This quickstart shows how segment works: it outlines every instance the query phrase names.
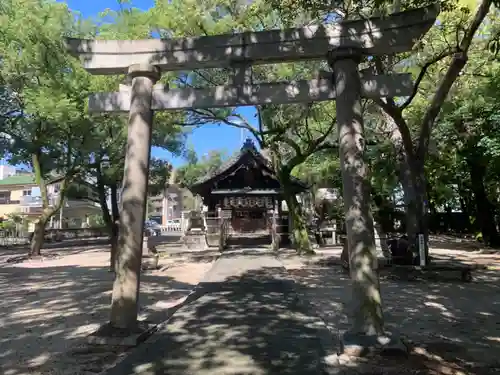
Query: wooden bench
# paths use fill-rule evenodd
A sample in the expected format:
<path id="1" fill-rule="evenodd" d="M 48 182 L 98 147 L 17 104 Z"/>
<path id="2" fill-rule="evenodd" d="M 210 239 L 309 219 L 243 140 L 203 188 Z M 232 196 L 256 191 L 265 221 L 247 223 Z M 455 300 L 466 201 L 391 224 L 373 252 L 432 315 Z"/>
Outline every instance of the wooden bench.
<path id="1" fill-rule="evenodd" d="M 432 272 L 456 272 L 460 275 L 460 279 L 465 282 L 471 282 L 473 279 L 472 275 L 472 271 L 482 269 L 486 269 L 486 267 L 481 265 L 469 264 L 447 261 L 433 260 L 430 264 L 425 266 L 407 265 L 398 265 L 392 264 L 387 266 L 389 267 L 397 272 L 399 271 L 403 272 L 410 277 L 415 274 L 424 274 Z"/>
<path id="2" fill-rule="evenodd" d="M 431 260 L 430 264 L 425 266 L 394 264 L 394 260 L 398 260 L 392 256 L 385 264 L 379 264 L 379 268 L 386 269 L 391 269 L 397 272 L 401 272 L 410 277 L 416 273 L 423 274 L 433 272 L 458 272 L 462 281 L 467 282 L 472 282 L 472 271 L 480 269 L 485 269 L 488 267 L 474 264 L 468 264 L 450 261 L 444 261 L 436 259 Z M 345 271 L 349 271 L 349 264 L 346 251 L 343 251 L 341 255 L 341 264 Z M 344 247 L 346 246 L 346 242 L 344 242 Z"/>

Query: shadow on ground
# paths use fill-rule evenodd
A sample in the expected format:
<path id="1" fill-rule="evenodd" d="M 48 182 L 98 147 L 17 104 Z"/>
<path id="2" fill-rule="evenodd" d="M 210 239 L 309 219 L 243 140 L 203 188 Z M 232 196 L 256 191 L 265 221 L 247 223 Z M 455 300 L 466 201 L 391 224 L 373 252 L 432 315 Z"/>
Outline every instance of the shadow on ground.
<path id="1" fill-rule="evenodd" d="M 320 338 L 325 327 L 317 317 L 310 316 L 298 301 L 293 282 L 286 279 L 283 268 L 267 268 L 263 269 L 247 271 L 238 277 L 230 277 L 220 282 L 205 282 L 198 285 L 198 298 L 178 310 L 166 326 L 153 338 L 130 354 L 124 361 L 107 373 L 109 375 L 122 374 L 167 374 L 171 375 L 200 374 L 253 374 L 257 375 L 278 374 L 316 375 L 325 373 L 322 361 L 324 353 Z"/>
<path id="2" fill-rule="evenodd" d="M 474 236 L 464 237 L 464 236 L 446 234 L 442 234 L 438 235 L 429 235 L 429 247 L 434 248 L 464 251 L 474 252 L 480 250 L 484 252 L 496 253 L 500 252 L 500 249 L 487 247 L 484 243 L 479 242 L 475 240 Z"/>
<path id="3" fill-rule="evenodd" d="M 72 255 L 78 253 L 91 250 L 106 249 L 107 252 L 107 245 L 109 244 L 109 240 L 105 239 L 85 240 L 80 239 L 78 240 L 71 240 L 54 243 L 50 243 L 44 244 L 41 252 L 43 257 L 50 258 L 58 258 L 62 256 Z M 29 258 L 29 247 L 17 247 L 13 248 L 0 248 L 0 265 L 4 263 L 16 263 L 23 262 Z"/>
<path id="4" fill-rule="evenodd" d="M 471 283 L 465 283 L 449 277 L 433 279 L 418 279 L 412 281 L 397 279 L 388 271 L 381 271 L 381 288 L 387 329 L 401 334 L 412 349 L 410 357 L 404 360 L 399 359 L 381 358 L 374 360 L 363 373 L 372 374 L 431 374 L 436 375 L 465 374 L 486 375 L 500 373 L 500 361 L 497 356 L 500 351 L 500 298 L 500 272 L 482 270 L 474 273 L 476 279 Z M 331 329 L 341 335 L 348 327 L 347 314 L 350 306 L 349 277 L 340 266 L 332 266 L 309 265 L 304 268 L 289 270 L 299 286 L 299 294 L 313 305 Z"/>
<path id="5" fill-rule="evenodd" d="M 107 267 L 88 267 L 66 266 L 39 268 L 25 268 L 4 266 L 0 268 L 0 326 L 5 328 L 0 332 L 0 373 L 5 375 L 34 374 L 45 369 L 58 367 L 52 362 L 65 357 L 67 374 L 72 374 L 70 361 L 88 361 L 87 371 L 99 373 L 105 365 L 106 360 L 112 360 L 109 352 L 99 356 L 99 350 L 92 352 L 71 349 L 73 344 L 83 342 L 82 338 L 86 336 L 108 320 L 109 308 L 111 298 L 112 274 L 107 271 Z M 146 274 L 141 276 L 140 315 L 155 322 L 162 322 L 167 316 L 169 303 L 189 293 L 195 285 L 176 282 L 171 277 Z"/>
<path id="6" fill-rule="evenodd" d="M 186 262 L 211 262 L 215 260 L 220 256 L 221 252 L 217 249 L 213 249 L 193 251 L 186 250 L 181 247 L 178 247 L 174 249 L 162 250 L 158 251 L 160 258 L 168 258 L 168 259 L 176 262 L 176 265 L 179 261 Z"/>

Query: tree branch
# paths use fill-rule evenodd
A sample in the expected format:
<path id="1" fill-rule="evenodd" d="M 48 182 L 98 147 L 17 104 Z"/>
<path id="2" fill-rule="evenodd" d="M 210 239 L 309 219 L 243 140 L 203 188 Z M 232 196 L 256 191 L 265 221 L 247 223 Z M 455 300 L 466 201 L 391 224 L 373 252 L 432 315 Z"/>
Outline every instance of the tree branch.
<path id="1" fill-rule="evenodd" d="M 446 58 L 447 57 L 451 56 L 457 52 L 457 49 L 453 49 L 451 50 L 447 50 L 436 56 L 427 62 L 423 65 L 415 82 L 413 88 L 411 95 L 407 98 L 403 104 L 398 107 L 403 110 L 409 106 L 417 94 L 419 87 L 429 68 L 433 65 Z"/>
<path id="2" fill-rule="evenodd" d="M 423 164 L 428 147 L 432 127 L 451 88 L 466 64 L 468 56 L 467 55 L 475 34 L 483 21 L 487 15 L 492 4 L 492 0 L 483 0 L 477 10 L 471 24 L 467 30 L 459 46 L 459 52 L 454 54 L 452 61 L 448 68 L 446 73 L 441 82 L 423 118 L 421 128 L 417 152 L 417 156 Z"/>
<path id="3" fill-rule="evenodd" d="M 394 103 L 387 102 L 379 98 L 373 100 L 393 119 L 397 126 L 401 134 L 402 139 L 406 154 L 407 154 L 410 160 L 413 160 L 414 154 L 413 142 L 411 134 L 408 126 L 406 122 L 401 113 L 401 109 L 394 105 Z"/>

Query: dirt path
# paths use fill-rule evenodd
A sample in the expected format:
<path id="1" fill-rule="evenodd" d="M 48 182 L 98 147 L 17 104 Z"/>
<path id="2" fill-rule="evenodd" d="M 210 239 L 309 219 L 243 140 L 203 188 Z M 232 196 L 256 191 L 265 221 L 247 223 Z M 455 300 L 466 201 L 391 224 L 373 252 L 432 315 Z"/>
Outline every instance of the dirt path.
<path id="1" fill-rule="evenodd" d="M 95 249 L 81 252 L 54 259 L 16 263 L 0 263 L 0 325 L 4 329 L 0 330 L 0 373 L 7 375 L 34 374 L 95 374 L 114 361 L 121 354 L 121 350 L 109 351 L 89 350 L 83 338 L 107 321 L 111 296 L 112 274 L 108 271 L 109 251 Z M 160 264 L 164 270 L 147 272 L 141 277 L 140 318 L 160 322 L 168 315 L 168 309 L 188 294 L 210 267 L 211 263 L 172 261 L 165 257 Z"/>
<path id="2" fill-rule="evenodd" d="M 500 351 L 500 298 L 500 272 L 493 269 L 500 264 L 500 256 L 483 255 L 465 251 L 438 250 L 433 249 L 432 254 L 437 257 L 449 258 L 471 263 L 480 263 L 488 265 L 491 269 L 476 272 L 474 281 L 470 283 L 450 280 L 446 281 L 430 280 L 411 281 L 395 280 L 382 272 L 381 279 L 381 286 L 387 329 L 399 332 L 412 347 L 412 354 L 408 360 L 400 361 L 381 359 L 376 364 L 372 361 L 362 373 L 371 374 L 425 374 L 444 375 L 459 374 L 492 375 L 500 372 L 500 361 L 498 355 Z M 349 278 L 340 266 L 323 267 L 318 265 L 317 261 L 325 257 L 333 258 L 340 255 L 340 249 L 328 249 L 313 259 L 306 260 L 290 255 L 283 257 L 285 264 L 300 286 L 302 296 L 308 300 L 317 310 L 334 333 L 341 335 L 348 327 L 347 311 L 349 307 L 350 289 Z"/>

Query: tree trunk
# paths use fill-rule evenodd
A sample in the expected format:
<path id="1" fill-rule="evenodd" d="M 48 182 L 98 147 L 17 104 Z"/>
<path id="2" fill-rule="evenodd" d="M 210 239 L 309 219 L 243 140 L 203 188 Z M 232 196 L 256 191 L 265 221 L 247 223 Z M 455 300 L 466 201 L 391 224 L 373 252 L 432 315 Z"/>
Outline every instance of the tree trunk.
<path id="1" fill-rule="evenodd" d="M 29 257 L 41 256 L 41 249 L 44 243 L 45 235 L 45 230 L 48 220 L 48 219 L 42 216 L 35 224 L 34 232 L 31 240 L 30 247 L 30 252 Z"/>
<path id="2" fill-rule="evenodd" d="M 401 164 L 401 180 L 403 188 L 406 211 L 406 218 L 405 222 L 408 239 L 412 252 L 419 258 L 418 235 L 423 233 L 424 237 L 424 241 L 426 264 L 430 262 L 428 242 L 428 230 L 426 206 L 426 181 L 424 167 L 418 160 L 407 161 L 406 156 L 405 159 Z"/>
<path id="3" fill-rule="evenodd" d="M 428 210 L 431 215 L 435 215 L 437 212 L 437 208 L 435 202 L 435 195 L 433 190 L 429 183 L 427 183 L 426 188 L 428 199 Z"/>
<path id="4" fill-rule="evenodd" d="M 477 218 L 482 234 L 484 243 L 490 246 L 496 246 L 500 245 L 500 240 L 496 225 L 494 208 L 487 195 L 484 184 L 484 179 L 486 172 L 486 168 L 482 165 L 472 158 L 468 158 L 467 161 L 469 168 L 473 193 L 476 206 Z"/>
<path id="5" fill-rule="evenodd" d="M 102 213 L 104 222 L 109 232 L 110 238 L 110 272 L 115 272 L 115 262 L 114 264 L 117 242 L 117 237 L 114 228 L 115 224 L 108 207 L 106 189 L 101 171 L 99 166 L 97 169 L 97 186 L 99 197 L 99 202 L 101 206 Z"/>
<path id="6" fill-rule="evenodd" d="M 424 243 L 427 261 L 429 261 L 428 250 L 428 236 L 426 223 L 425 204 L 425 179 L 423 173 L 423 168 L 418 168 L 419 160 L 410 160 L 408 155 L 407 148 L 413 147 L 409 131 L 404 138 L 400 129 L 407 126 L 400 112 L 394 111 L 389 112 L 384 111 L 383 115 L 385 119 L 385 129 L 389 134 L 399 161 L 399 176 L 404 195 L 405 211 L 405 228 L 412 251 L 417 253 L 417 241 L 419 232 L 424 234 Z M 399 127 L 398 125 L 397 120 L 399 120 Z"/>
<path id="7" fill-rule="evenodd" d="M 374 201 L 377 207 L 377 208 L 374 214 L 374 225 L 376 234 L 378 233 L 379 240 L 381 249 L 383 254 L 386 258 L 390 259 L 391 255 L 389 247 L 387 242 L 388 238 L 387 233 L 393 229 L 392 218 L 389 213 L 393 211 L 389 209 L 390 205 L 389 201 L 384 197 L 375 193 L 374 194 Z"/>
<path id="8" fill-rule="evenodd" d="M 471 195 L 470 190 L 466 189 L 460 184 L 458 189 L 460 206 L 461 210 L 465 217 L 465 228 L 462 227 L 462 231 L 465 233 L 472 233 L 475 229 L 475 225 L 473 225 L 472 218 L 476 217 L 475 214 L 472 203 L 473 199 Z"/>
<path id="9" fill-rule="evenodd" d="M 110 185 L 111 195 L 112 222 L 111 227 L 111 255 L 110 260 L 111 268 L 114 272 L 117 257 L 118 249 L 119 227 L 119 218 L 118 195 L 118 189 L 116 184 Z"/>
<path id="10" fill-rule="evenodd" d="M 312 249 L 308 234 L 306 221 L 302 211 L 301 206 L 297 200 L 295 193 L 291 190 L 291 182 L 289 173 L 281 173 L 280 181 L 282 185 L 284 198 L 287 204 L 289 214 L 291 219 L 292 225 L 291 239 L 294 246 L 299 253 L 306 254 L 313 254 L 314 252 Z"/>

